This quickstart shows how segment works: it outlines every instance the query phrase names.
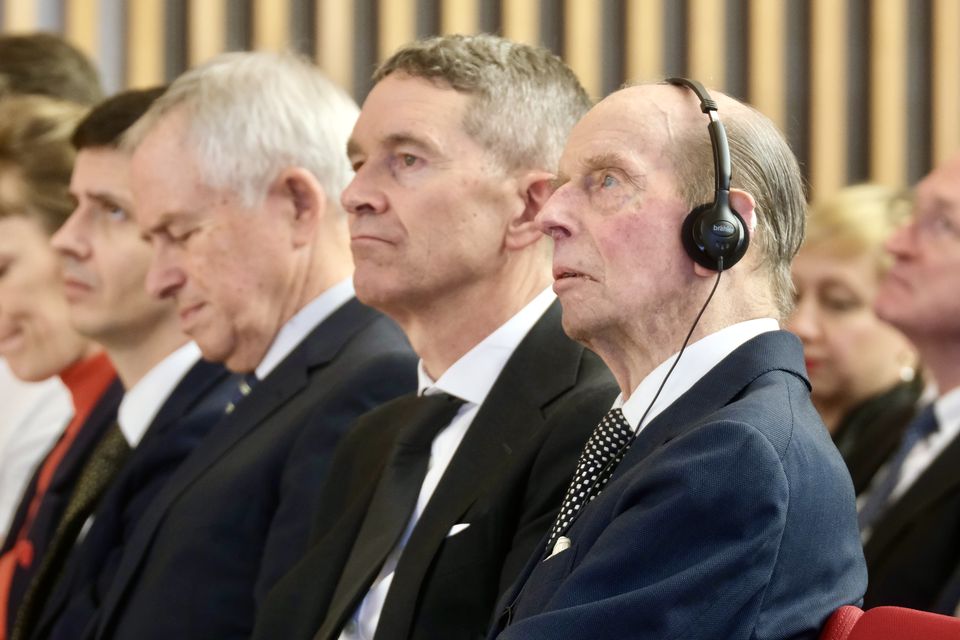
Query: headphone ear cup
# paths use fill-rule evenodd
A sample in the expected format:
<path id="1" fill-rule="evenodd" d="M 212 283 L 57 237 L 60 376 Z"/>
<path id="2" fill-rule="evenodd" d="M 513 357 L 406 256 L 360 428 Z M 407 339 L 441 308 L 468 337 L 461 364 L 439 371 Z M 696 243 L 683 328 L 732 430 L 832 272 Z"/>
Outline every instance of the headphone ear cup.
<path id="1" fill-rule="evenodd" d="M 713 203 L 698 206 L 687 215 L 682 226 L 681 237 L 683 245 L 688 255 L 701 266 L 715 271 L 719 270 L 719 258 L 723 257 L 723 269 L 727 270 L 740 261 L 745 254 L 749 245 L 749 234 L 742 218 L 736 211 L 726 206 Z"/>

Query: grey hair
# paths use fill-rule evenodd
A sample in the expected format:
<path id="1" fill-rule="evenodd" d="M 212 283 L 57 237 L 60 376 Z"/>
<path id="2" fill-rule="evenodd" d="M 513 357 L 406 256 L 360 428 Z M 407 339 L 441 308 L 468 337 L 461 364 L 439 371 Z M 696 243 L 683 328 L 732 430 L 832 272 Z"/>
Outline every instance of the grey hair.
<path id="1" fill-rule="evenodd" d="M 339 205 L 339 196 L 352 177 L 352 170 L 345 153 L 346 143 L 358 116 L 358 107 L 346 93 L 327 79 L 314 64 L 296 55 L 261 52 L 235 52 L 221 55 L 181 75 L 127 133 L 122 146 L 129 150 L 135 148 L 163 117 L 176 110 L 183 110 L 187 117 L 187 143 L 193 147 L 202 177 L 209 187 L 236 192 L 247 206 L 253 206 L 262 201 L 271 182 L 283 168 L 294 166 L 305 168 L 313 174 L 324 189 L 328 200 Z"/>
<path id="2" fill-rule="evenodd" d="M 514 42 L 488 34 L 435 37 L 417 41 L 398 50 L 375 71 L 373 81 L 378 82 L 392 73 L 401 73 L 437 82 L 474 97 L 465 116 L 464 126 L 467 133 L 492 153 L 509 169 L 532 168 L 556 171 L 569 132 L 591 106 L 590 99 L 570 68 L 547 49 Z"/>
<path id="3" fill-rule="evenodd" d="M 719 113 L 727 134 L 730 151 L 732 171 L 731 187 L 743 190 L 752 195 L 756 203 L 756 226 L 750 242 L 761 252 L 761 267 L 768 271 L 775 303 L 782 318 L 788 316 L 794 304 L 794 290 L 791 275 L 791 263 L 803 241 L 807 214 L 807 204 L 802 176 L 796 159 L 783 135 L 769 119 L 748 105 L 740 103 L 739 108 L 726 110 L 721 106 Z M 678 137 L 677 143 L 671 151 L 677 172 L 679 194 L 691 209 L 713 199 L 713 182 L 705 177 L 714 175 L 712 148 L 705 126 L 686 128 Z"/>

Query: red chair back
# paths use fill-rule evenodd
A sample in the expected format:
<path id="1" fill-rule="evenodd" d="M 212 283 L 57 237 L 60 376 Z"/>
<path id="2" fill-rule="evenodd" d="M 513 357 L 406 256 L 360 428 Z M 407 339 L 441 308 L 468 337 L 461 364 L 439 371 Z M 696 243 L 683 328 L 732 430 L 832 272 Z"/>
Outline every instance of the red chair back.
<path id="1" fill-rule="evenodd" d="M 857 607 L 845 606 L 837 610 L 828 621 L 821 634 L 820 640 L 960 640 L 960 619 L 928 612 L 898 607 L 877 607 L 864 612 Z"/>

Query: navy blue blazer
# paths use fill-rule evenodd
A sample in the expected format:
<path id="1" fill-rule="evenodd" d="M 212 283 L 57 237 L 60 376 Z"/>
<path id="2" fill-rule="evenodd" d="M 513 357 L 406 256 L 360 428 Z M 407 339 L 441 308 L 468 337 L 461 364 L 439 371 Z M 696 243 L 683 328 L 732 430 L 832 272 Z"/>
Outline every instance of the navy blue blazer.
<path id="1" fill-rule="evenodd" d="M 617 394 L 616 383 L 598 356 L 569 339 L 562 331 L 559 302 L 555 302 L 542 316 L 513 353 L 477 413 L 404 547 L 377 627 L 376 640 L 456 640 L 483 637 L 500 594 L 512 583 L 555 517 L 584 443 Z M 335 638 L 370 585 L 346 582 L 351 598 L 334 598 L 344 565 L 353 546 L 398 430 L 410 423 L 411 397 L 404 397 L 387 404 L 361 418 L 339 448 L 322 495 L 323 508 L 314 531 L 311 550 L 272 590 L 260 611 L 253 636 L 256 640 Z"/>
<path id="2" fill-rule="evenodd" d="M 784 331 L 760 334 L 734 351 L 652 422 L 637 437 L 600 496 L 587 505 L 565 534 L 573 544 L 550 558 L 542 549 L 532 558 L 520 578 L 501 601 L 500 614 L 489 636 L 507 640 L 626 638 L 645 639 L 816 639 L 826 618 L 840 605 L 860 602 L 866 587 L 866 571 L 858 532 L 852 484 L 844 464 L 810 402 L 800 341 Z"/>
<path id="3" fill-rule="evenodd" d="M 21 610 L 16 624 L 20 637 L 50 640 L 76 638 L 94 617 L 111 582 L 124 547 L 137 523 L 145 516 L 154 498 L 173 472 L 223 417 L 227 405 L 234 396 L 240 377 L 229 373 L 223 366 L 201 360 L 190 369 L 164 402 L 139 443 L 102 498 L 93 515 L 94 521 L 82 542 L 73 549 L 62 571 L 59 581 L 48 586 L 34 611 Z"/>
<path id="4" fill-rule="evenodd" d="M 54 536 L 81 473 L 89 458 L 103 437 L 115 423 L 118 407 L 123 395 L 123 388 L 118 378 L 114 379 L 93 408 L 70 447 L 57 467 L 28 534 L 34 549 L 34 559 L 28 571 L 18 570 L 15 574 L 11 587 L 7 623 L 7 634 L 11 633 L 17 611 Z M 11 533 L 19 531 L 25 521 L 30 503 L 35 493 L 42 462 L 41 462 L 22 497 L 10 529 Z M 16 543 L 17 535 L 8 535 L 0 552 L 4 553 Z"/>
<path id="5" fill-rule="evenodd" d="M 201 640 L 249 637 L 257 607 L 264 593 L 305 552 L 310 525 L 316 516 L 318 492 L 336 443 L 357 416 L 392 398 L 415 389 L 417 359 L 399 328 L 384 316 L 352 299 L 319 324 L 285 360 L 259 384 L 173 474 L 136 527 L 122 555 L 95 622 L 97 638 L 116 638 Z"/>

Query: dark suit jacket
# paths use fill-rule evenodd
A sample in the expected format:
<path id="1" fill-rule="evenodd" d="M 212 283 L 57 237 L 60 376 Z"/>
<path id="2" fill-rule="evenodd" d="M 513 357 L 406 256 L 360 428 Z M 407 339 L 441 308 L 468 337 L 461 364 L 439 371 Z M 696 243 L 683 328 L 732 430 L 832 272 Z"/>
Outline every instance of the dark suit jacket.
<path id="1" fill-rule="evenodd" d="M 511 623 L 498 637 L 507 640 L 615 638 L 725 640 L 783 638 L 814 640 L 827 617 L 839 606 L 860 601 L 867 581 L 860 545 L 852 487 L 846 468 L 810 402 L 800 342 L 787 332 L 764 333 L 740 346 L 641 431 L 601 494 L 587 505 L 565 534 L 573 545 L 555 555 L 537 554 L 501 603 L 501 616 L 490 637 L 509 619 Z"/>
<path id="2" fill-rule="evenodd" d="M 387 400 L 416 388 L 416 359 L 400 329 L 388 319 L 352 299 L 324 321 L 210 434 L 166 483 L 127 544 L 111 586 L 104 599 L 95 637 L 101 638 L 205 640 L 249 637 L 259 597 L 304 553 L 311 521 L 316 515 L 316 498 L 335 444 L 356 417 Z"/>
<path id="3" fill-rule="evenodd" d="M 568 339 L 561 330 L 559 304 L 555 303 L 531 330 L 512 355 L 477 414 L 404 548 L 378 625 L 377 638 L 455 639 L 483 637 L 499 593 L 509 585 L 553 520 L 584 443 L 618 393 L 611 376 L 597 356 Z M 309 555 L 268 594 L 253 636 L 264 640 L 312 638 L 328 615 L 337 627 L 354 609 L 328 610 L 339 576 L 360 526 L 396 432 L 402 426 L 410 404 L 410 397 L 399 399 L 362 418 L 338 451 L 323 497 L 323 509 Z M 368 585 L 351 585 L 351 591 L 362 598 Z M 470 523 L 467 529 L 448 535 L 454 525 Z"/>
<path id="4" fill-rule="evenodd" d="M 865 546 L 865 553 L 870 579 L 864 606 L 894 605 L 928 610 L 935 608 L 941 591 L 960 562 L 960 448 L 960 438 L 956 438 L 878 520 Z"/>
<path id="5" fill-rule="evenodd" d="M 31 606 L 22 608 L 17 620 L 17 634 L 11 640 L 30 637 L 44 640 L 76 638 L 94 617 L 104 594 L 109 587 L 122 551 L 134 527 L 145 516 L 152 500 L 177 467 L 223 417 L 225 408 L 234 395 L 240 377 L 230 375 L 222 365 L 199 361 L 187 372 L 162 405 L 137 446 L 111 484 L 94 512 L 94 523 L 81 542 L 72 551 L 57 582 L 52 575 L 45 585 L 35 585 L 36 593 Z"/>
<path id="6" fill-rule="evenodd" d="M 115 424 L 118 407 L 123 395 L 123 388 L 119 380 L 115 379 L 101 397 L 90 413 L 70 447 L 57 467 L 28 534 L 34 549 L 34 559 L 29 570 L 17 570 L 11 586 L 7 634 L 12 630 L 17 611 L 56 532 L 74 489 L 75 485 L 89 458 L 109 429 Z M 41 462 L 22 497 L 7 537 L 0 553 L 4 553 L 16 543 L 17 535 L 26 519 L 30 504 L 35 494 L 40 470 L 43 466 Z"/>
<path id="7" fill-rule="evenodd" d="M 917 401 L 923 389 L 922 379 L 918 375 L 914 380 L 898 384 L 885 392 L 869 399 L 849 412 L 843 419 L 834 436 L 834 440 L 850 472 L 857 496 L 867 490 L 877 472 L 897 450 L 905 430 L 917 411 Z"/>

